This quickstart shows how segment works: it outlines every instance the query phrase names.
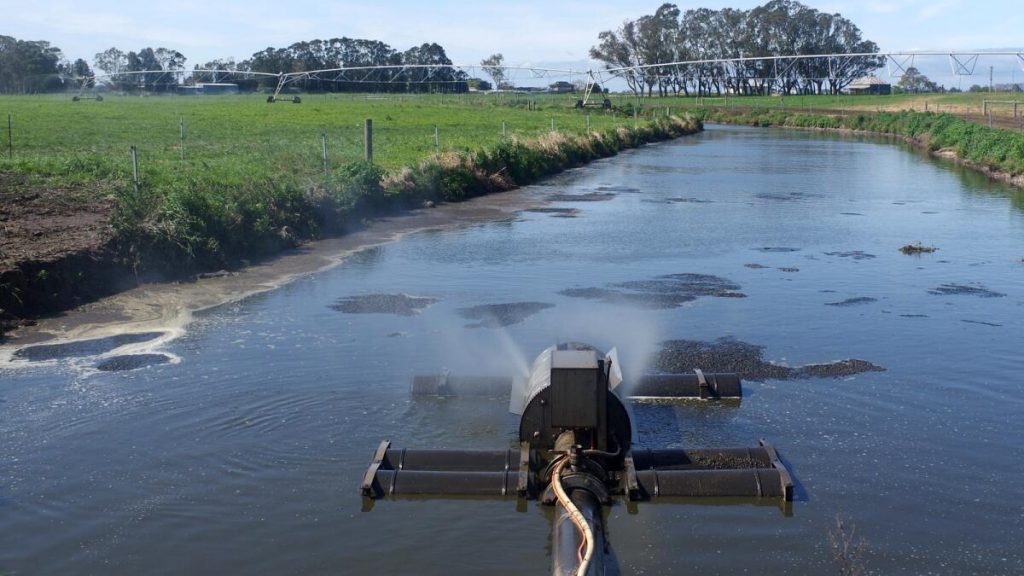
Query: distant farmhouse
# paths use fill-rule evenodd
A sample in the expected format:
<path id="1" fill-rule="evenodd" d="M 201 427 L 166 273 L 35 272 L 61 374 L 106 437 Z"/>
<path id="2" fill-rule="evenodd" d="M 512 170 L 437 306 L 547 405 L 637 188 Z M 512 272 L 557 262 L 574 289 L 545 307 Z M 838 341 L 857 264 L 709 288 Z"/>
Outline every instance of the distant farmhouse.
<path id="1" fill-rule="evenodd" d="M 564 81 L 559 81 L 550 85 L 548 91 L 555 93 L 571 93 L 576 91 L 575 85 L 572 83 Z"/>
<path id="2" fill-rule="evenodd" d="M 875 76 L 864 76 L 853 81 L 847 88 L 850 94 L 855 95 L 889 95 L 892 91 L 892 85 Z"/>

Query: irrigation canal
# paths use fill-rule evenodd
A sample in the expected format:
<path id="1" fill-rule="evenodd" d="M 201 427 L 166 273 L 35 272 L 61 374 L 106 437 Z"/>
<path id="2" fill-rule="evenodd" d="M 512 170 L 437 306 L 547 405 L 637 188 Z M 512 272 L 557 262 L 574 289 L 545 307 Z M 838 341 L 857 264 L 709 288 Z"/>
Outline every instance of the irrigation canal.
<path id="1" fill-rule="evenodd" d="M 180 338 L 146 348 L 153 334 L 62 348 L 26 349 L 0 375 L 0 574 L 388 574 L 546 574 L 550 569 L 550 511 L 532 501 L 519 512 L 514 500 L 384 500 L 365 512 L 356 487 L 378 442 L 387 437 L 400 447 L 491 448 L 513 445 L 516 421 L 504 399 L 413 400 L 408 393 L 412 375 L 449 369 L 464 373 L 508 373 L 554 341 L 581 340 L 606 348 L 618 345 L 626 374 L 638 372 L 666 340 L 686 340 L 660 355 L 663 365 L 701 342 L 728 351 L 755 376 L 773 363 L 796 367 L 848 359 L 860 359 L 886 370 L 747 381 L 741 405 L 641 404 L 636 408 L 641 443 L 653 447 L 750 446 L 763 436 L 777 446 L 800 484 L 789 515 L 775 505 L 684 502 L 613 506 L 608 514 L 608 536 L 623 574 L 835 573 L 828 537 L 837 516 L 856 527 L 868 569 L 883 574 L 1007 574 L 1024 572 L 1024 383 L 1020 353 L 1024 339 L 1024 203 L 1020 193 L 889 142 L 812 133 L 711 126 L 704 134 L 635 151 L 570 172 L 530 190 L 554 202 L 506 221 L 414 234 L 394 243 L 360 252 L 336 268 L 201 314 Z M 906 256 L 898 248 L 919 241 L 938 251 Z M 119 343 L 148 355 L 124 358 Z"/>

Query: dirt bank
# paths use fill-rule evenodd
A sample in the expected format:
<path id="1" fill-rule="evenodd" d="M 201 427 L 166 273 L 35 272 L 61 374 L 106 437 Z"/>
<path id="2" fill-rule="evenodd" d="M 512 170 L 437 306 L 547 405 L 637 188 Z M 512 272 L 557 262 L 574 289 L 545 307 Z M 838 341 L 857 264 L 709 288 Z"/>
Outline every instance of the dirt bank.
<path id="1" fill-rule="evenodd" d="M 521 210 L 545 205 L 545 188 L 526 188 L 484 196 L 463 202 L 441 204 L 433 208 L 421 208 L 398 215 L 377 218 L 364 227 L 343 236 L 307 243 L 270 260 L 235 271 L 205 275 L 201 277 L 173 282 L 141 284 L 79 306 L 58 316 L 43 318 L 10 333 L 0 349 L 0 363 L 18 346 L 57 339 L 70 340 L 106 337 L 126 333 L 159 331 L 172 335 L 179 332 L 188 323 L 195 312 L 276 288 L 295 279 L 336 265 L 358 250 L 395 241 L 406 234 L 422 230 L 451 228 L 512 218 Z M 87 257 L 80 253 L 66 254 L 66 261 Z"/>

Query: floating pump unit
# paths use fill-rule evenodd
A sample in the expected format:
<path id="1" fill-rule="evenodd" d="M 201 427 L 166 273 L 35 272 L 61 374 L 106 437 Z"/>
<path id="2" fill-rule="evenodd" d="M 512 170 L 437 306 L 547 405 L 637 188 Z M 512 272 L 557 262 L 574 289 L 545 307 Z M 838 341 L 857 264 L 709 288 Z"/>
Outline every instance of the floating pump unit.
<path id="1" fill-rule="evenodd" d="M 516 383 L 500 378 L 458 378 L 450 375 L 418 377 L 413 381 L 413 394 L 450 396 L 511 390 L 510 410 L 519 415 L 519 449 L 483 451 L 394 449 L 386 440 L 378 448 L 360 486 L 362 494 L 369 499 L 406 495 L 519 497 L 557 506 L 552 552 L 554 574 L 604 575 L 605 547 L 602 508 L 618 496 L 630 502 L 670 497 L 725 497 L 788 502 L 794 497 L 792 477 L 774 449 L 765 440 L 751 448 L 651 449 L 632 446 L 636 436 L 629 400 L 638 398 L 703 399 L 739 398 L 742 394 L 740 379 L 734 374 L 655 375 L 643 377 L 631 387 L 630 396 L 621 396 L 622 378 L 614 350 L 605 356 L 587 345 L 569 344 L 547 348 L 536 358 L 528 378 Z"/>

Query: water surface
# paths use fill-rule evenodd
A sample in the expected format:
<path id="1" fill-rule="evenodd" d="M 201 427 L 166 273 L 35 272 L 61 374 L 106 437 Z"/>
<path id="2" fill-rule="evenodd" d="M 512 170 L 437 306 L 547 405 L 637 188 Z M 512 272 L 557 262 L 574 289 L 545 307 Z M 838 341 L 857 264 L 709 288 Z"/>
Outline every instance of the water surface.
<path id="1" fill-rule="evenodd" d="M 1024 343 L 1024 215 L 1020 193 L 883 141 L 798 132 L 712 127 L 701 135 L 639 150 L 568 173 L 535 188 L 537 197 L 554 197 L 553 211 L 524 212 L 512 220 L 420 234 L 361 252 L 339 267 L 200 315 L 182 337 L 137 354 L 164 354 L 174 362 L 125 360 L 123 350 L 84 346 L 0 372 L 0 573 L 33 574 L 547 573 L 551 512 L 533 501 L 519 512 L 514 501 L 411 499 L 379 502 L 367 513 L 356 489 L 373 451 L 384 437 L 400 447 L 491 448 L 513 445 L 516 425 L 504 399 L 414 400 L 407 394 L 412 375 L 439 371 L 509 373 L 554 341 L 579 340 L 619 349 L 626 373 L 637 373 L 661 341 L 732 339 L 764 347 L 764 359 L 795 367 L 855 357 L 887 369 L 848 377 L 747 382 L 740 405 L 639 405 L 640 442 L 653 447 L 754 445 L 762 436 L 778 447 L 800 484 L 790 518 L 773 505 L 642 502 L 633 514 L 621 504 L 608 511 L 608 536 L 624 573 L 836 573 L 829 559 L 828 532 L 839 515 L 866 540 L 865 562 L 873 572 L 889 574 L 1008 574 L 1024 572 L 1024 461 L 1020 349 Z M 940 248 L 934 253 L 907 257 L 898 248 L 915 241 Z M 671 288 L 679 278 L 699 281 L 700 290 Z"/>

